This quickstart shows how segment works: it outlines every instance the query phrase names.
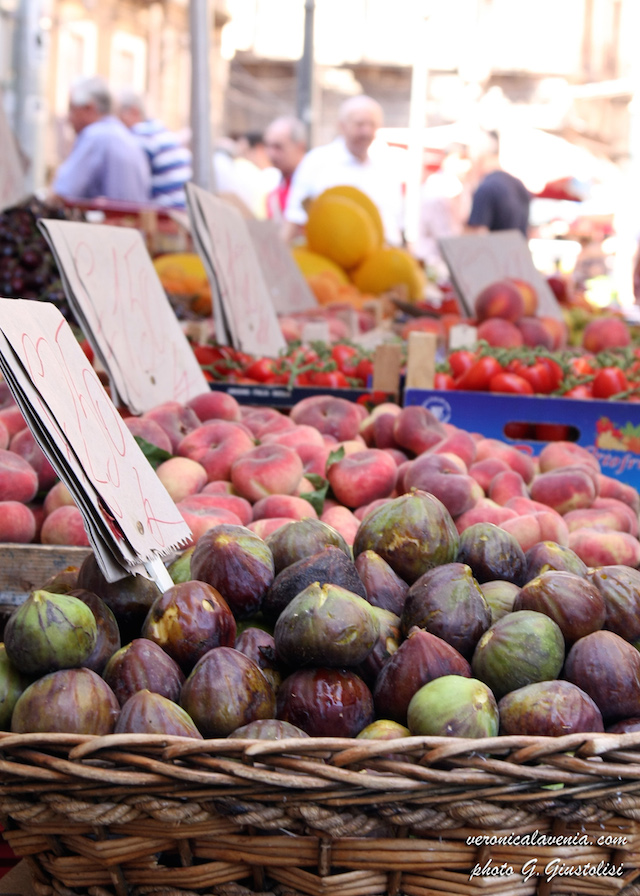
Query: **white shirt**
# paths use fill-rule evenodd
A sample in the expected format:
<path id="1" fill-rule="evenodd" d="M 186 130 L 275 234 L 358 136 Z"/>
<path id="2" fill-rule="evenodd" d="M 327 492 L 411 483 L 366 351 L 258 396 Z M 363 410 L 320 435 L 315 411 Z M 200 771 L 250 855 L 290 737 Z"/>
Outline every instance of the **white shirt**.
<path id="1" fill-rule="evenodd" d="M 327 145 L 314 148 L 306 154 L 294 172 L 284 217 L 294 223 L 302 225 L 308 220 L 303 205 L 304 200 L 315 197 L 330 187 L 344 185 L 356 187 L 366 194 L 377 206 L 382 218 L 386 241 L 393 245 L 401 244 L 400 221 L 402 203 L 401 180 L 390 154 L 385 153 L 385 147 L 377 147 L 374 153 L 370 152 L 366 160 L 362 161 L 350 153 L 346 146 L 344 138 L 340 136 Z"/>

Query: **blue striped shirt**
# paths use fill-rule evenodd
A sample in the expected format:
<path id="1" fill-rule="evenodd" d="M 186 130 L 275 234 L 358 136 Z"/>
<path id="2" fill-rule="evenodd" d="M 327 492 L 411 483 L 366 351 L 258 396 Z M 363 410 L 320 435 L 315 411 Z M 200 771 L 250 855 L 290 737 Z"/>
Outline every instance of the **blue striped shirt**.
<path id="1" fill-rule="evenodd" d="M 191 151 L 181 144 L 177 136 L 172 132 L 159 120 L 153 119 L 135 124 L 131 129 L 142 145 L 148 157 L 151 171 L 151 199 L 163 207 L 184 208 L 186 204 L 185 185 L 192 178 Z"/>

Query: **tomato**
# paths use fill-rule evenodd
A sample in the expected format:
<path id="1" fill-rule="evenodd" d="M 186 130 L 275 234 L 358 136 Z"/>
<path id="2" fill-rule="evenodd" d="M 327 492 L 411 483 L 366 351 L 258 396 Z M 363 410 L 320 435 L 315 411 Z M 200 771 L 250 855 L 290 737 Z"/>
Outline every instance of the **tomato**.
<path id="1" fill-rule="evenodd" d="M 521 376 L 515 373 L 507 372 L 502 371 L 491 377 L 489 384 L 489 391 L 503 393 L 511 393 L 523 395 L 527 394 L 531 395 L 535 393 L 531 384 Z"/>
<path id="2" fill-rule="evenodd" d="M 490 356 L 486 356 L 476 360 L 463 374 L 455 379 L 455 389 L 459 390 L 486 391 L 489 387 L 489 383 L 492 377 L 504 371 L 499 362 L 494 358 Z"/>
<path id="3" fill-rule="evenodd" d="M 455 380 L 450 374 L 442 372 L 436 372 L 434 382 L 434 388 L 438 390 L 451 390 L 455 388 Z"/>
<path id="4" fill-rule="evenodd" d="M 364 385 L 368 385 L 369 377 L 373 377 L 373 362 L 370 358 L 364 357 L 358 363 L 356 367 L 354 377 L 361 380 Z"/>
<path id="5" fill-rule="evenodd" d="M 360 354 L 358 350 L 353 346 L 346 344 L 337 343 L 332 348 L 331 353 L 331 357 L 336 363 L 338 369 L 348 377 L 355 377 Z"/>
<path id="6" fill-rule="evenodd" d="M 265 357 L 256 359 L 243 370 L 243 375 L 260 383 L 272 383 L 277 374 L 276 363 L 274 359 Z"/>
<path id="7" fill-rule="evenodd" d="M 338 370 L 328 370 L 326 371 L 311 371 L 309 374 L 310 385 L 315 386 L 323 386 L 329 388 L 346 388 L 349 384 L 346 375 Z"/>
<path id="8" fill-rule="evenodd" d="M 559 388 L 564 378 L 564 372 L 562 367 L 555 359 L 545 356 L 541 356 L 537 363 L 539 363 L 546 367 L 549 373 L 550 379 L 550 391 L 554 391 Z"/>
<path id="9" fill-rule="evenodd" d="M 476 353 L 470 350 L 465 349 L 461 349 L 450 353 L 447 359 L 451 370 L 452 376 L 456 379 L 469 369 L 477 359 Z"/>
<path id="10" fill-rule="evenodd" d="M 593 398 L 593 393 L 591 383 L 583 383 L 585 384 L 580 384 L 573 387 L 563 394 L 563 397 L 577 399 L 589 399 Z"/>
<path id="11" fill-rule="evenodd" d="M 551 372 L 547 366 L 540 362 L 536 362 L 528 366 L 523 365 L 518 369 L 514 371 L 531 385 L 534 393 L 543 394 L 548 394 L 554 389 Z"/>
<path id="12" fill-rule="evenodd" d="M 590 361 L 589 356 L 584 355 L 576 357 L 570 359 L 569 364 L 572 374 L 579 376 L 583 376 L 593 374 L 596 372 Z"/>
<path id="13" fill-rule="evenodd" d="M 609 366 L 599 369 L 593 379 L 592 387 L 593 397 L 596 398 L 607 399 L 621 392 L 626 391 L 629 387 L 629 382 L 624 372 L 621 368 L 614 366 Z"/>

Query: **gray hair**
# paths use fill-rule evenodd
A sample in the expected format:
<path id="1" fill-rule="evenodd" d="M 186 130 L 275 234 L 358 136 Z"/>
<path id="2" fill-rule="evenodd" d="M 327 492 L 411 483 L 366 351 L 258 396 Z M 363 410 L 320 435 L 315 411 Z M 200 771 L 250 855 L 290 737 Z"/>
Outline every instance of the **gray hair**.
<path id="1" fill-rule="evenodd" d="M 370 109 L 375 111 L 381 124 L 384 118 L 382 106 L 376 100 L 369 96 L 364 94 L 358 94 L 347 98 L 342 103 L 339 108 L 338 115 L 338 121 L 343 122 L 348 119 L 352 113 L 364 109 Z"/>
<path id="2" fill-rule="evenodd" d="M 140 114 L 141 118 L 145 119 L 147 117 L 144 99 L 141 95 L 130 89 L 124 89 L 117 94 L 117 102 L 119 109 L 130 109 Z"/>
<path id="3" fill-rule="evenodd" d="M 276 126 L 286 126 L 290 138 L 294 143 L 307 146 L 307 130 L 304 122 L 292 115 L 284 115 L 273 120 L 268 126 L 267 131 Z"/>
<path id="4" fill-rule="evenodd" d="M 98 111 L 103 115 L 108 114 L 111 110 L 112 100 L 110 92 L 106 82 L 101 77 L 95 76 L 90 77 L 82 77 L 75 80 L 72 84 L 70 90 L 70 101 L 71 105 L 80 107 L 91 105 L 95 105 Z"/>

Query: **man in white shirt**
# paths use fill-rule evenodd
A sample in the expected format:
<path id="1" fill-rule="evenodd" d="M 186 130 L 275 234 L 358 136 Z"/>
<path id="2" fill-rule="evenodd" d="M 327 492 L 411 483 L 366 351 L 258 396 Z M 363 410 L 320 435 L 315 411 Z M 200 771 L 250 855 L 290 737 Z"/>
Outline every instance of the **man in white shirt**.
<path id="1" fill-rule="evenodd" d="M 284 216 L 288 224 L 285 234 L 286 238 L 292 239 L 301 232 L 307 218 L 304 206 L 305 200 L 314 198 L 331 186 L 348 185 L 361 189 L 376 205 L 382 217 L 386 241 L 392 245 L 399 245 L 401 241 L 400 221 L 402 205 L 401 180 L 387 146 L 372 146 L 377 130 L 382 124 L 382 109 L 376 101 L 364 94 L 348 98 L 341 106 L 338 118 L 339 134 L 331 143 L 313 149 L 306 154 L 296 169 L 292 180 Z"/>

